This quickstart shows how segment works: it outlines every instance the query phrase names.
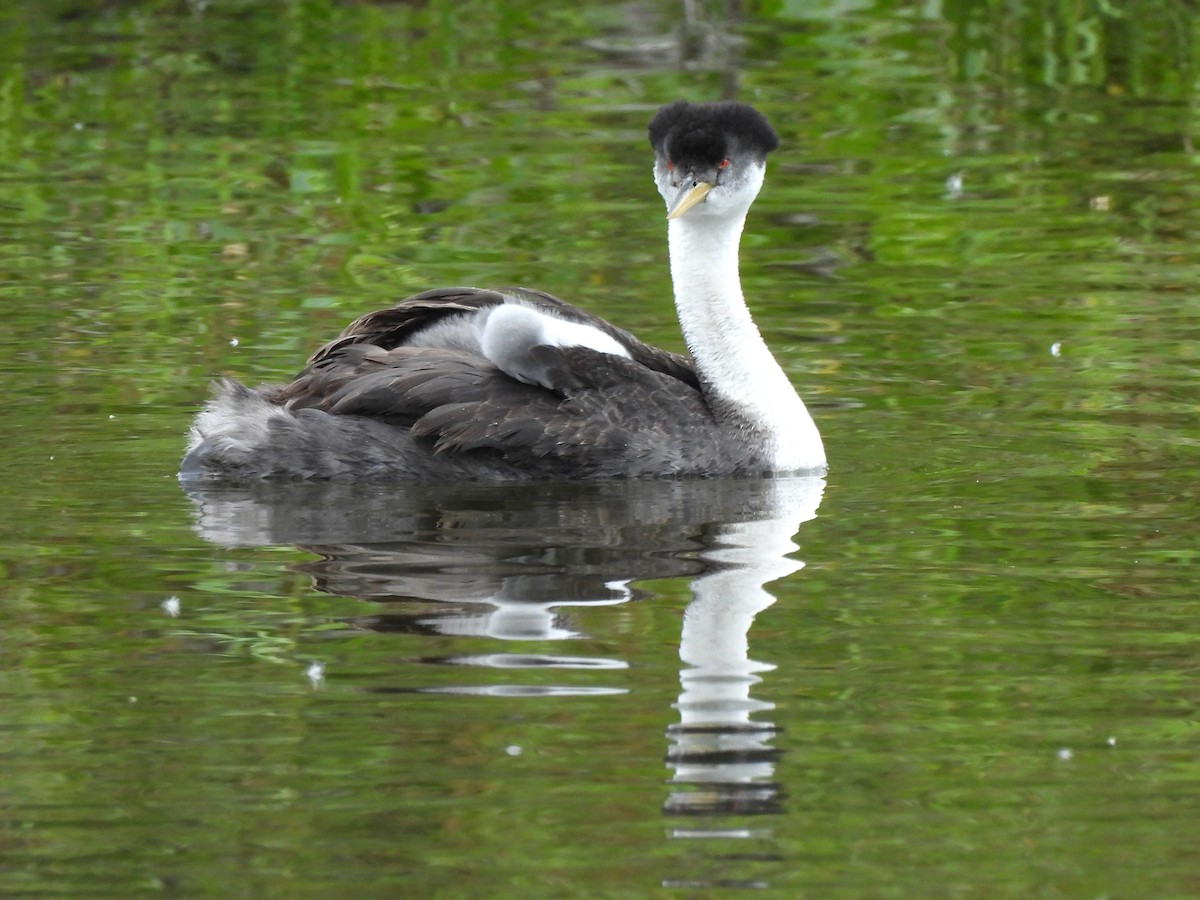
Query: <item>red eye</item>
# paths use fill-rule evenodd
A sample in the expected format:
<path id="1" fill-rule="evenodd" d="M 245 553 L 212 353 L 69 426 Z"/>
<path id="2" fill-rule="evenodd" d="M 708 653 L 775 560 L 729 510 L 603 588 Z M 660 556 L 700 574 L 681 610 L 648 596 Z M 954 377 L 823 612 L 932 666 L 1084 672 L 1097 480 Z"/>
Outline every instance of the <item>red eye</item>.
<path id="1" fill-rule="evenodd" d="M 728 168 L 730 166 L 731 162 L 729 158 L 724 158 L 719 164 L 719 168 L 722 169 Z"/>

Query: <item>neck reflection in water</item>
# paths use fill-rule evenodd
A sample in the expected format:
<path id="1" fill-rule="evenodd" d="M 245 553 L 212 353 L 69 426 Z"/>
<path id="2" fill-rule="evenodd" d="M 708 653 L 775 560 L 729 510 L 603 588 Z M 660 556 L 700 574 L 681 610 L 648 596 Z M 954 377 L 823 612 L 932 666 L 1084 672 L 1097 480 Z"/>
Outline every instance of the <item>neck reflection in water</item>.
<path id="1" fill-rule="evenodd" d="M 376 690 L 502 696 L 590 696 L 627 693 L 602 673 L 629 668 L 626 660 L 604 657 L 504 651 L 505 640 L 557 642 L 586 636 L 572 618 L 587 608 L 620 604 L 650 596 L 637 584 L 663 578 L 690 577 L 692 597 L 684 613 L 679 650 L 681 662 L 678 722 L 668 723 L 668 765 L 674 773 L 663 810 L 678 820 L 671 837 L 705 842 L 769 837 L 769 829 L 744 827 L 744 816 L 782 813 L 782 793 L 775 782 L 775 723 L 764 717 L 775 707 L 752 693 L 772 666 L 752 660 L 748 635 L 757 615 L 776 601 L 763 585 L 802 569 L 793 539 L 801 524 L 815 516 L 825 483 L 819 476 L 744 480 L 619 482 L 574 484 L 409 486 L 400 488 L 322 483 L 188 486 L 202 536 L 223 546 L 298 545 L 320 558 L 300 566 L 319 590 L 382 604 L 377 612 L 354 619 L 353 625 L 381 632 L 490 638 L 498 643 L 493 651 L 425 657 L 423 664 L 485 668 L 496 676 L 489 682 L 387 687 Z M 553 669 L 596 672 L 593 684 L 522 683 L 512 679 L 518 671 Z M 737 886 L 762 882 L 736 877 L 715 862 L 713 872 L 663 879 L 667 886 Z"/>

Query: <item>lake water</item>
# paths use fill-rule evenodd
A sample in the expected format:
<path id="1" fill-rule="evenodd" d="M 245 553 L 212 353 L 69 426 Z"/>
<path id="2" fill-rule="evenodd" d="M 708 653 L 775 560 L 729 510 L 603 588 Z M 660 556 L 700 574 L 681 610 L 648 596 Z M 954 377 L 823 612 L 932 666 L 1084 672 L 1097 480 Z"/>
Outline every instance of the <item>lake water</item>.
<path id="1" fill-rule="evenodd" d="M 5 896 L 510 897 L 771 895 L 782 897 L 1183 897 L 1200 895 L 1200 598 L 1200 427 L 1200 19 L 1186 3 L 887 3 L 641 4 L 232 2 L 29 2 L 0 10 L 0 373 L 5 387 L 0 626 L 0 893 Z M 644 125 L 658 104 L 677 97 L 747 99 L 768 114 L 783 136 L 743 244 L 743 280 L 764 334 L 815 413 L 832 463 L 826 479 L 522 486 L 267 486 L 181 489 L 174 476 L 188 423 L 213 377 L 284 379 L 351 318 L 429 286 L 530 284 L 585 306 L 654 341 L 679 350 Z"/>

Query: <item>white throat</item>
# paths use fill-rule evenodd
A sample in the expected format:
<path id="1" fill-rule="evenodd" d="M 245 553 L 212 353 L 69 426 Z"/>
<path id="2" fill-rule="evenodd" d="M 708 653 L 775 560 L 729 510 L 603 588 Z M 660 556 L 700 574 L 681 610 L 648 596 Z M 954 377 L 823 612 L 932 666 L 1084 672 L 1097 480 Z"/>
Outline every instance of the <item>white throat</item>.
<path id="1" fill-rule="evenodd" d="M 669 252 L 676 307 L 686 344 L 696 366 L 710 404 L 721 424 L 735 424 L 740 420 L 767 438 L 777 471 L 797 471 L 824 467 L 826 460 L 822 441 L 812 418 L 762 338 L 745 303 L 738 271 L 738 249 L 746 212 L 707 216 L 698 208 L 668 223 Z"/>

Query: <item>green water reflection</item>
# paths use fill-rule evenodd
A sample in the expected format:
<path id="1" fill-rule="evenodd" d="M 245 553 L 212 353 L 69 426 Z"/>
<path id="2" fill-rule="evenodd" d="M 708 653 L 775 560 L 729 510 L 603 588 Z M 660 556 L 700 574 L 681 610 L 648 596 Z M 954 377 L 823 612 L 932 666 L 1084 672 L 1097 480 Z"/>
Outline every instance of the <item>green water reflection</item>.
<path id="1" fill-rule="evenodd" d="M 676 4 L 82 2 L 12 2 L 0 10 L 0 358 L 6 392 L 0 655 L 0 894 L 140 896 L 640 896 L 746 888 L 780 896 L 1188 896 L 1198 892 L 1193 833 L 1200 792 L 1196 747 L 1197 434 L 1200 20 L 1186 2 L 708 4 L 689 17 Z M 654 107 L 674 97 L 749 99 L 773 117 L 784 139 L 746 233 L 742 275 L 765 334 L 816 413 L 832 463 L 817 517 L 800 525 L 792 563 L 768 540 L 758 561 L 777 576 L 736 660 L 750 727 L 680 761 L 682 679 L 704 666 L 680 660 L 685 609 L 695 617 L 706 576 L 747 576 L 731 597 L 754 598 L 756 567 L 720 556 L 751 504 L 730 485 L 675 494 L 426 495 L 407 519 L 358 499 L 270 511 L 290 524 L 336 525 L 338 509 L 375 510 L 341 531 L 218 541 L 173 479 L 187 422 L 212 377 L 282 378 L 349 319 L 430 285 L 528 283 L 584 305 L 663 345 L 679 349 L 643 126 Z M 496 585 L 560 602 L 532 609 L 544 633 L 496 633 Z M 343 550 L 380 529 L 389 527 L 386 572 Z"/>

